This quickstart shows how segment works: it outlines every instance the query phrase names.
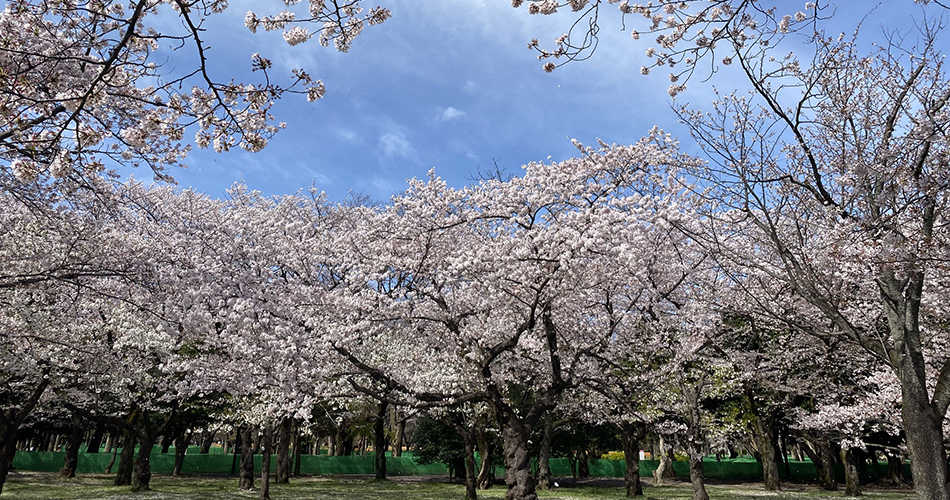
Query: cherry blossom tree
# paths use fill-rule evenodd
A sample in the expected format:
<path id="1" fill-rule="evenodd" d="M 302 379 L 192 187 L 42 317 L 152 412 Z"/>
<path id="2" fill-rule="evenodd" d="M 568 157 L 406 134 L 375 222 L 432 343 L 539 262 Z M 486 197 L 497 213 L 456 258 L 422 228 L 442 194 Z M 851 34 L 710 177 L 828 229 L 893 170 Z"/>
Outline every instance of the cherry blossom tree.
<path id="1" fill-rule="evenodd" d="M 583 156 L 560 163 L 528 165 L 523 177 L 487 180 L 467 188 L 451 189 L 440 178 L 413 182 L 406 194 L 394 199 L 391 206 L 364 219 L 368 226 L 346 234 L 340 287 L 334 289 L 339 311 L 327 337 L 332 347 L 354 366 L 416 400 L 418 406 L 482 401 L 489 403 L 501 420 L 506 464 L 507 498 L 535 499 L 535 485 L 529 469 L 528 437 L 569 388 L 603 370 L 601 359 L 618 333 L 602 283 L 611 276 L 610 258 L 651 258 L 641 241 L 649 231 L 640 221 L 670 209 L 661 172 L 683 160 L 672 140 L 658 131 L 634 146 L 589 148 L 578 145 Z M 384 364 L 390 352 L 412 362 L 404 366 Z M 639 312 L 617 310 L 618 317 Z"/>
<path id="2" fill-rule="evenodd" d="M 947 84 L 940 44 L 940 21 L 922 20 L 916 33 L 887 32 L 879 50 L 862 53 L 855 39 L 824 34 L 822 17 L 835 11 L 827 2 L 808 2 L 802 11 L 784 13 L 761 2 L 736 0 L 710 2 L 662 1 L 642 6 L 619 2 L 620 16 L 636 15 L 648 20 L 644 32 L 632 31 L 634 39 L 648 32 L 657 37 L 642 72 L 670 66 L 671 97 L 682 92 L 685 79 L 702 67 L 704 77 L 732 64 L 747 78 L 750 94 L 717 96 L 709 112 L 694 108 L 682 109 L 679 114 L 705 149 L 710 168 L 693 173 L 698 190 L 707 196 L 706 244 L 736 281 L 756 280 L 772 292 L 749 298 L 799 333 L 846 340 L 860 346 L 897 374 L 901 389 L 901 410 L 919 498 L 949 498 L 943 428 L 950 402 L 950 366 L 944 353 L 933 347 L 946 345 L 943 310 L 938 304 L 945 291 L 941 279 L 945 250 L 946 156 Z M 554 50 L 531 43 L 551 71 L 558 61 L 576 60 L 595 47 L 600 8 L 616 2 L 583 1 L 527 3 L 530 13 L 550 15 L 567 6 L 587 20 L 556 40 Z M 777 51 L 798 32 L 806 42 L 806 57 Z M 770 302 L 783 286 L 808 305 Z M 939 2 L 921 2 L 930 10 L 944 8 Z"/>
<path id="3" fill-rule="evenodd" d="M 3 265 L 0 275 L 0 300 L 4 305 L 0 333 L 3 337 L 3 404 L 0 424 L 0 488 L 12 463 L 17 431 L 43 397 L 81 385 L 92 391 L 114 381 L 104 360 L 112 358 L 115 346 L 143 333 L 140 311 L 149 293 L 142 285 L 150 267 L 147 261 L 129 259 L 129 255 L 143 255 L 147 246 L 130 231 L 130 223 L 122 214 L 115 193 L 80 189 L 68 197 L 57 194 L 58 188 L 37 184 L 3 192 L 2 230 L 6 234 L 0 247 Z M 162 340 L 144 333 L 139 340 L 145 345 Z M 2 181 L 16 183 L 4 172 Z"/>
<path id="4" fill-rule="evenodd" d="M 218 152 L 237 147 L 258 152 L 283 125 L 269 112 L 275 101 L 288 93 L 303 94 L 310 102 L 324 95 L 324 84 L 301 68 L 288 75 L 272 75 L 272 62 L 258 53 L 249 54 L 249 70 L 261 73 L 260 82 L 242 83 L 233 80 L 234 75 L 214 75 L 207 62 L 212 55 L 204 38 L 205 20 L 229 8 L 225 0 L 52 1 L 14 0 L 0 12 L 0 32 L 4 33 L 0 51 L 0 109 L 0 153 L 4 171 L 27 183 L 40 179 L 93 175 L 119 165 L 148 165 L 159 179 L 171 179 L 166 167 L 179 164 L 188 152 L 185 135 L 194 133 L 194 143 L 201 148 L 212 147 Z M 244 23 L 249 30 L 282 30 L 285 41 L 292 46 L 316 37 L 321 45 L 332 45 L 345 53 L 365 26 L 381 23 L 389 17 L 389 11 L 378 6 L 365 11 L 361 0 L 334 1 L 310 0 L 302 6 L 266 15 L 248 11 Z M 164 51 L 175 51 L 188 62 L 184 70 L 173 70 L 160 63 L 168 57 Z M 298 2 L 284 2 L 288 7 Z"/>
<path id="5" fill-rule="evenodd" d="M 740 58 L 739 63 L 753 83 L 753 95 L 724 95 L 716 100 L 710 113 L 687 109 L 680 111 L 711 160 L 709 168 L 695 173 L 707 184 L 707 243 L 736 281 L 755 281 L 760 309 L 799 333 L 852 342 L 895 372 L 901 387 L 901 413 L 919 498 L 948 498 L 943 428 L 950 402 L 950 365 L 941 347 L 946 344 L 945 310 L 940 304 L 946 290 L 940 276 L 944 273 L 947 149 L 945 130 L 948 86 L 936 42 L 936 25 L 924 25 L 916 46 L 891 45 L 865 56 L 853 40 L 820 37 L 812 65 L 802 68 L 796 60 L 780 61 L 774 68 L 768 60 Z M 792 291 L 798 300 L 780 300 L 780 289 Z"/>

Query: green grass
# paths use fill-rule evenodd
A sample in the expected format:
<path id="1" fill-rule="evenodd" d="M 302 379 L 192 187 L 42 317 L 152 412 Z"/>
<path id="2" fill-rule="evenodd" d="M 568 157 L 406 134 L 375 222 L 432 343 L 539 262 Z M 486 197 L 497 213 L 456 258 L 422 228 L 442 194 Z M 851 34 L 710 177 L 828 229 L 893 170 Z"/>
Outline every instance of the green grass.
<path id="1" fill-rule="evenodd" d="M 61 479 L 54 473 L 14 472 L 9 476 L 2 493 L 3 499 L 76 499 L 203 500 L 207 499 L 258 498 L 258 491 L 248 492 L 238 490 L 236 477 L 187 477 L 153 476 L 151 483 L 152 491 L 138 494 L 131 493 L 129 489 L 111 486 L 114 475 L 82 475 L 73 479 Z M 376 482 L 370 479 L 311 477 L 293 478 L 289 485 L 271 485 L 271 496 L 276 500 L 366 500 L 382 498 L 400 500 L 457 500 L 463 498 L 464 488 L 460 485 L 403 477 L 394 477 L 392 481 Z M 708 490 L 712 499 L 734 500 L 789 499 L 842 499 L 841 492 L 825 492 L 809 486 L 788 485 L 785 492 L 765 492 L 759 484 L 736 485 L 708 485 Z M 567 485 L 548 492 L 539 492 L 539 497 L 554 500 L 593 499 L 624 499 L 624 489 L 614 480 L 599 486 L 583 485 L 572 487 Z M 645 499 L 667 500 L 692 498 L 689 483 L 679 483 L 661 487 L 645 486 Z M 914 498 L 913 493 L 907 490 L 870 490 L 865 492 L 865 498 L 877 500 L 910 500 Z M 499 485 L 489 490 L 479 492 L 479 498 L 504 498 L 504 485 Z"/>

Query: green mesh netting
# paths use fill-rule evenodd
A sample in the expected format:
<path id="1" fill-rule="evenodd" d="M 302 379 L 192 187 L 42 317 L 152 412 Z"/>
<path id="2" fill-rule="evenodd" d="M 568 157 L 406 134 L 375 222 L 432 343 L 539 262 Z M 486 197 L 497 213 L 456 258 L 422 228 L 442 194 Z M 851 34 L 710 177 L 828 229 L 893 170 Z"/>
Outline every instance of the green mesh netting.
<path id="1" fill-rule="evenodd" d="M 353 456 L 301 455 L 301 474 L 312 475 L 374 474 L 374 457 L 371 452 L 365 456 Z M 750 458 L 727 459 L 717 460 L 710 456 L 704 460 L 705 478 L 738 481 L 756 481 L 762 478 L 761 464 Z M 232 454 L 215 453 L 199 454 L 197 447 L 189 447 L 183 462 L 182 474 L 230 474 L 237 463 Z M 65 452 L 33 452 L 17 451 L 13 464 L 15 469 L 29 471 L 57 472 L 62 467 Z M 419 465 L 411 455 L 400 457 L 386 456 L 387 474 L 394 476 L 427 475 L 448 475 L 448 467 L 443 464 Z M 79 453 L 77 468 L 77 473 L 102 473 L 112 458 L 112 453 Z M 625 461 L 601 459 L 589 461 L 589 470 L 593 477 L 624 477 Z M 149 458 L 152 473 L 169 474 L 174 470 L 175 454 L 153 452 Z M 790 461 L 791 480 L 800 481 L 817 481 L 817 471 L 811 462 Z M 572 476 L 570 461 L 565 458 L 552 458 L 549 463 L 553 476 Z M 652 460 L 641 460 L 640 465 L 640 475 L 649 478 L 660 462 Z M 677 477 L 687 478 L 689 473 L 689 462 L 673 462 L 673 470 Z M 261 468 L 262 458 L 259 454 L 255 459 L 255 468 L 258 473 Z M 276 455 L 271 456 L 271 470 L 276 471 Z M 779 464 L 780 474 L 785 479 L 784 464 Z M 838 466 L 838 476 L 843 479 L 843 470 Z M 499 476 L 503 475 L 503 469 L 499 468 L 496 472 Z M 905 473 L 909 474 L 909 466 L 905 463 Z"/>

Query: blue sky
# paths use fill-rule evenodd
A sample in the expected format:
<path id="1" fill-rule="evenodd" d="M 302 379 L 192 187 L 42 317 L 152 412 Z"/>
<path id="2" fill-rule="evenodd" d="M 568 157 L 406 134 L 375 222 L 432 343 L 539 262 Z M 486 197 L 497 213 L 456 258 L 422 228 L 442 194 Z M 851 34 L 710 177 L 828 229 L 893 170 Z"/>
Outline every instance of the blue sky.
<path id="1" fill-rule="evenodd" d="M 257 51 L 274 62 L 273 75 L 288 74 L 292 67 L 301 67 L 326 83 L 326 97 L 311 104 L 298 95 L 284 98 L 273 111 L 287 126 L 261 153 L 194 151 L 188 156 L 189 169 L 172 171 L 179 184 L 219 197 L 235 182 L 243 180 L 249 187 L 270 194 L 292 193 L 313 184 L 337 201 L 354 189 L 382 202 L 406 188 L 406 178 L 426 176 L 431 167 L 452 186 L 464 186 L 477 169 L 491 167 L 494 161 L 515 173 L 528 161 L 565 159 L 577 153 L 569 138 L 592 144 L 598 138 L 610 143 L 634 143 L 656 123 L 689 142 L 670 107 L 665 73 L 640 76 L 646 42 L 633 42 L 611 6 L 602 20 L 601 46 L 590 60 L 561 67 L 548 75 L 526 43 L 535 36 L 546 46 L 569 26 L 570 13 L 548 16 L 531 16 L 523 9 L 511 9 L 509 0 L 379 0 L 394 13 L 383 25 L 368 27 L 345 55 L 312 41 L 291 48 L 277 32 L 252 34 L 242 26 L 245 12 L 263 4 L 273 11 L 256 8 L 257 14 L 271 14 L 280 9 L 280 2 L 233 1 L 225 13 L 211 18 L 206 26 L 213 74 L 220 80 L 249 78 L 250 54 Z M 722 73 L 708 83 L 690 82 L 690 90 L 677 101 L 706 101 L 711 83 L 726 91 L 743 85 L 741 80 Z M 838 16 L 851 18 L 873 7 L 872 2 L 847 2 Z M 875 16 L 885 18 L 893 7 L 879 7 Z M 780 2 L 793 12 L 805 2 Z M 913 5 L 896 1 L 904 12 Z"/>

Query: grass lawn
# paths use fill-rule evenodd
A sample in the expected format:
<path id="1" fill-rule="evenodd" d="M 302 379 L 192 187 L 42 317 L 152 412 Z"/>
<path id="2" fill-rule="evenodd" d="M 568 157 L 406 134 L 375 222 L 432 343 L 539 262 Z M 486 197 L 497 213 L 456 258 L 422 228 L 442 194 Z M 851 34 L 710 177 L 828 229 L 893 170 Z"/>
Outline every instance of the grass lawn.
<path id="1" fill-rule="evenodd" d="M 203 477 L 195 476 L 175 477 L 155 475 L 151 481 L 152 491 L 140 494 L 132 494 L 128 488 L 111 487 L 114 475 L 82 475 L 73 479 L 61 479 L 54 473 L 24 472 L 12 472 L 3 488 L 2 499 L 125 499 L 156 500 L 165 499 L 188 500 L 258 498 L 258 491 L 244 492 L 237 489 L 237 477 Z M 413 477 L 397 477 L 385 482 L 375 482 L 371 479 L 330 477 L 293 478 L 289 485 L 271 485 L 271 496 L 276 500 L 362 500 L 377 499 L 414 500 L 458 500 L 464 497 L 464 486 Z M 841 492 L 825 492 L 810 486 L 787 485 L 785 492 L 773 493 L 764 491 L 759 484 L 750 483 L 734 485 L 707 485 L 711 499 L 733 500 L 772 499 L 841 499 Z M 555 499 L 624 499 L 624 491 L 619 480 L 598 480 L 572 487 L 566 485 L 570 480 L 560 481 L 562 486 L 552 491 L 539 493 L 540 498 Z M 691 499 L 691 490 L 688 483 L 678 483 L 670 486 L 656 487 L 645 484 L 645 499 Z M 910 500 L 914 498 L 912 490 L 880 490 L 871 488 L 863 498 L 886 500 Z M 479 492 L 479 498 L 504 498 L 504 485 L 498 485 L 492 489 Z"/>

